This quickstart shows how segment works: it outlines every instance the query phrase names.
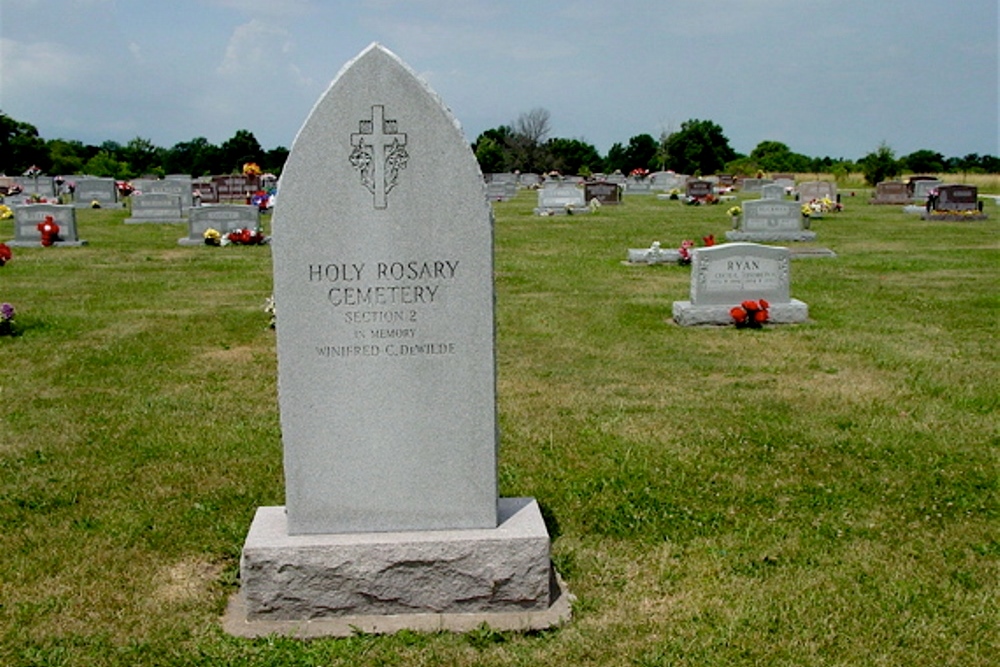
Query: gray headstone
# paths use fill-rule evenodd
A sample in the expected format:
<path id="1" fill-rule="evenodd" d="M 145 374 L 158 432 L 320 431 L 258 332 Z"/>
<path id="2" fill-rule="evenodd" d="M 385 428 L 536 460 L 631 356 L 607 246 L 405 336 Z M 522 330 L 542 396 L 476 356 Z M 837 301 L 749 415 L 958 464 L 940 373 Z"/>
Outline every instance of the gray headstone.
<path id="1" fill-rule="evenodd" d="M 761 195 L 762 199 L 773 199 L 780 200 L 785 198 L 786 191 L 784 186 L 776 183 L 763 185 L 761 188 Z"/>
<path id="2" fill-rule="evenodd" d="M 187 237 L 179 239 L 178 243 L 182 245 L 204 245 L 204 233 L 209 229 L 214 229 L 222 234 L 241 229 L 260 230 L 260 211 L 255 205 L 232 205 L 212 205 L 195 207 L 191 209 L 188 221 L 189 233 Z"/>
<path id="3" fill-rule="evenodd" d="M 179 197 L 183 212 L 192 207 L 193 203 L 193 191 L 191 178 L 177 175 L 160 180 L 150 181 L 147 188 L 142 191 L 144 193 L 171 194 Z"/>
<path id="4" fill-rule="evenodd" d="M 674 318 L 681 325 L 712 324 L 728 324 L 732 322 L 729 310 L 743 301 L 765 299 L 770 303 L 770 321 L 777 323 L 801 322 L 807 320 L 808 310 L 803 302 L 790 298 L 790 251 L 786 248 L 759 245 L 752 243 L 730 243 L 703 248 L 697 248 L 692 251 L 692 265 L 690 291 L 690 300 L 674 302 L 673 308 Z"/>
<path id="5" fill-rule="evenodd" d="M 374 45 L 343 69 L 301 128 L 283 171 L 273 226 L 273 245 L 281 424 L 284 443 L 288 524 L 293 534 L 496 527 L 496 445 L 491 215 L 478 166 L 454 119 L 430 90 L 390 52 Z M 449 182 L 449 197 L 441 196 L 441 182 Z"/>
<path id="6" fill-rule="evenodd" d="M 917 202 L 926 202 L 931 191 L 936 189 L 942 185 L 941 181 L 936 179 L 932 180 L 923 179 L 911 182 L 912 190 L 912 199 Z"/>
<path id="7" fill-rule="evenodd" d="M 340 628 L 421 627 L 432 614 L 439 629 L 500 622 L 517 611 L 521 628 L 546 627 L 554 622 L 548 535 L 537 504 L 531 499 L 497 499 L 497 442 L 492 234 L 492 216 L 479 167 L 457 123 L 435 94 L 396 56 L 374 43 L 342 69 L 297 134 L 282 174 L 273 227 L 274 296 L 277 312 L 278 389 L 284 456 L 286 508 L 258 508 L 241 558 L 241 597 L 246 604 L 230 627 L 238 634 L 298 633 L 306 619 L 313 628 L 327 618 L 354 617 Z M 372 615 L 393 617 L 372 623 Z"/>
<path id="8" fill-rule="evenodd" d="M 34 194 L 44 198 L 52 198 L 56 196 L 56 189 L 53 177 L 44 175 L 41 175 L 37 177 L 19 176 L 13 179 L 22 189 L 23 195 L 30 195 Z"/>
<path id="9" fill-rule="evenodd" d="M 731 241 L 814 241 L 817 234 L 804 228 L 805 222 L 801 213 L 801 205 L 797 202 L 787 200 L 767 199 L 745 201 L 743 205 L 740 229 L 726 233 L 726 238 Z"/>
<path id="10" fill-rule="evenodd" d="M 516 182 L 512 181 L 492 181 L 487 184 L 487 196 L 490 201 L 508 201 L 516 196 L 517 192 L 517 187 Z"/>
<path id="11" fill-rule="evenodd" d="M 652 194 L 652 181 L 648 178 L 641 178 L 629 177 L 626 182 L 625 189 L 625 194 Z"/>
<path id="12" fill-rule="evenodd" d="M 120 208 L 124 205 L 119 202 L 116 181 L 112 178 L 81 177 L 75 181 L 74 204 L 77 208 L 89 208 L 95 202 L 103 208 Z"/>
<path id="13" fill-rule="evenodd" d="M 60 240 L 55 242 L 54 246 L 83 246 L 87 242 L 79 239 L 76 224 L 76 212 L 74 206 L 50 204 L 46 203 L 13 207 L 15 238 L 7 243 L 14 247 L 39 246 L 41 241 L 41 233 L 37 227 L 48 216 L 52 216 L 53 220 L 60 228 L 59 235 Z"/>
<path id="14" fill-rule="evenodd" d="M 775 182 L 771 179 L 753 178 L 747 178 L 742 180 L 741 188 L 743 192 L 751 193 L 752 192 L 760 192 L 763 186 Z"/>
<path id="15" fill-rule="evenodd" d="M 837 199 L 837 189 L 835 183 L 828 181 L 809 181 L 798 184 L 797 189 L 800 203 L 807 203 L 814 200 L 820 200 L 827 198 L 835 202 Z"/>
<path id="16" fill-rule="evenodd" d="M 180 197 L 176 195 L 160 193 L 135 194 L 130 197 L 131 207 L 131 216 L 123 222 L 130 224 L 139 223 L 178 223 L 183 222 L 183 211 Z"/>
<path id="17" fill-rule="evenodd" d="M 584 190 L 569 182 L 557 181 L 545 182 L 543 187 L 538 190 L 537 206 L 534 210 L 535 214 L 542 215 L 556 215 L 568 213 L 584 213 L 588 211 Z"/>

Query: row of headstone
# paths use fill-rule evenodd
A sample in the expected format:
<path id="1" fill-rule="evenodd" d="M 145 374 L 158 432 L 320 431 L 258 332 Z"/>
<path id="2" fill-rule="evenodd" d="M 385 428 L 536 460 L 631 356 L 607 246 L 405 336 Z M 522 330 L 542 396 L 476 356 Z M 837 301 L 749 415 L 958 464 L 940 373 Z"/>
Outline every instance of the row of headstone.
<path id="1" fill-rule="evenodd" d="M 791 255 L 788 248 L 759 245 L 752 243 L 728 243 L 709 247 L 696 248 L 691 251 L 692 258 L 689 300 L 673 302 L 673 319 L 682 326 L 706 325 L 723 325 L 732 323 L 731 309 L 744 301 L 765 299 L 768 303 L 769 322 L 779 324 L 806 322 L 808 318 L 808 305 L 790 296 L 790 281 Z"/>
<path id="2" fill-rule="evenodd" d="M 79 239 L 76 222 L 76 210 L 73 206 L 46 203 L 12 206 L 15 238 L 6 243 L 13 247 L 33 247 L 41 245 L 42 233 L 37 226 L 50 216 L 59 229 L 58 239 L 52 245 L 56 247 L 68 246 L 72 247 L 86 245 L 87 241 Z"/>

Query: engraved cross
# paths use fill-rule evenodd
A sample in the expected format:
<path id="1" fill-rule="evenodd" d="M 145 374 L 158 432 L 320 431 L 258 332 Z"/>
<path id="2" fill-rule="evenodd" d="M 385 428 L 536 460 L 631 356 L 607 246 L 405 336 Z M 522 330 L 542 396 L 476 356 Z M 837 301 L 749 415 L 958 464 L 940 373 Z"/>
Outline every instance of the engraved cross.
<path id="1" fill-rule="evenodd" d="M 371 120 L 360 120 L 359 125 L 359 132 L 351 134 L 352 153 L 351 161 L 361 174 L 362 183 L 374 195 L 374 205 L 377 210 L 387 208 L 387 194 L 396 184 L 399 170 L 405 167 L 408 156 L 405 150 L 407 135 L 396 131 L 397 121 L 385 119 L 384 105 L 372 105 Z"/>

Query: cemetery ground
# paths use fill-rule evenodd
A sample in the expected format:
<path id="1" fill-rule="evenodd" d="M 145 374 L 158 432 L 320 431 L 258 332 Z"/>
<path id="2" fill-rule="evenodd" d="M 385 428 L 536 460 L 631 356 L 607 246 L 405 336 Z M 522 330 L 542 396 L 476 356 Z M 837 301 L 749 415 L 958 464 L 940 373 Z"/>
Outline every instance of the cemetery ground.
<path id="1" fill-rule="evenodd" d="M 731 228 L 725 205 L 692 207 L 640 195 L 584 216 L 534 217 L 535 192 L 524 192 L 495 206 L 501 495 L 537 497 L 553 537 L 552 558 L 575 598 L 573 621 L 562 628 L 530 634 L 504 633 L 361 635 L 339 640 L 239 639 L 224 635 L 218 619 L 236 586 L 240 550 L 256 507 L 284 503 L 273 339 L 263 305 L 272 288 L 269 247 L 179 247 L 183 224 L 123 225 L 127 211 L 80 210 L 77 223 L 88 247 L 20 249 L 0 272 L 0 300 L 15 304 L 20 335 L 0 338 L 0 525 L 0 663 L 7 665 L 958 665 L 994 665 L 1000 656 L 1000 579 L 998 281 L 1000 209 L 988 200 L 986 222 L 929 222 L 845 195 L 845 211 L 813 222 L 817 246 L 833 249 L 838 257 L 793 260 L 791 295 L 809 304 L 809 323 L 752 330 L 676 326 L 670 322 L 672 301 L 688 298 L 690 267 L 623 265 L 626 251 L 660 241 L 665 249 Z M 12 222 L 0 220 L 0 238 L 13 238 Z"/>

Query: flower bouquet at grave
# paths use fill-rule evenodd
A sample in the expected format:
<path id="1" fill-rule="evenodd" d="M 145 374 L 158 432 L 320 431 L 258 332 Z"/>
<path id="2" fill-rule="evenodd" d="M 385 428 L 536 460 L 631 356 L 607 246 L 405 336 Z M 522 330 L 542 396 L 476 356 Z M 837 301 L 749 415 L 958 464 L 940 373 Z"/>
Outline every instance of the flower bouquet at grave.
<path id="1" fill-rule="evenodd" d="M 689 205 L 711 205 L 719 203 L 720 200 L 713 194 L 707 194 L 703 196 L 688 196 L 685 202 Z"/>
<path id="2" fill-rule="evenodd" d="M 733 307 L 729 312 L 737 328 L 762 328 L 763 324 L 767 322 L 769 318 L 768 312 L 769 304 L 766 300 L 762 299 L 757 301 L 749 300 L 744 301 L 738 306 Z"/>
<path id="3" fill-rule="evenodd" d="M 683 240 L 678 249 L 678 264 L 683 266 L 690 265 L 692 260 L 691 251 L 695 246 L 695 242 L 691 240 Z"/>
<path id="4" fill-rule="evenodd" d="M 629 174 L 629 176 L 638 179 L 645 179 L 650 173 L 648 169 L 640 168 L 634 168 Z"/>
<path id="5" fill-rule="evenodd" d="M 13 212 L 11 208 L 5 205 L 0 204 L 0 220 L 12 219 L 13 215 Z"/>
<path id="6" fill-rule="evenodd" d="M 53 216 L 45 216 L 44 220 L 37 225 L 37 229 L 41 235 L 41 246 L 46 247 L 52 246 L 56 242 L 60 240 L 59 236 L 60 228 L 55 222 Z"/>
<path id="7" fill-rule="evenodd" d="M 208 228 L 203 234 L 204 244 L 211 246 L 221 246 L 222 237 L 221 233 L 213 228 Z"/>
<path id="8" fill-rule="evenodd" d="M 0 336 L 5 335 L 11 336 L 15 334 L 15 329 L 14 320 L 15 310 L 12 304 L 4 302 L 5 303 L 0 304 Z"/>
<path id="9" fill-rule="evenodd" d="M 271 240 L 259 231 L 247 228 L 245 228 L 231 231 L 222 238 L 221 245 L 261 245 L 266 244 Z"/>
<path id="10" fill-rule="evenodd" d="M 9 246 L 4 243 L 0 243 L 0 267 L 3 267 L 6 263 L 12 259 L 12 252 Z"/>

